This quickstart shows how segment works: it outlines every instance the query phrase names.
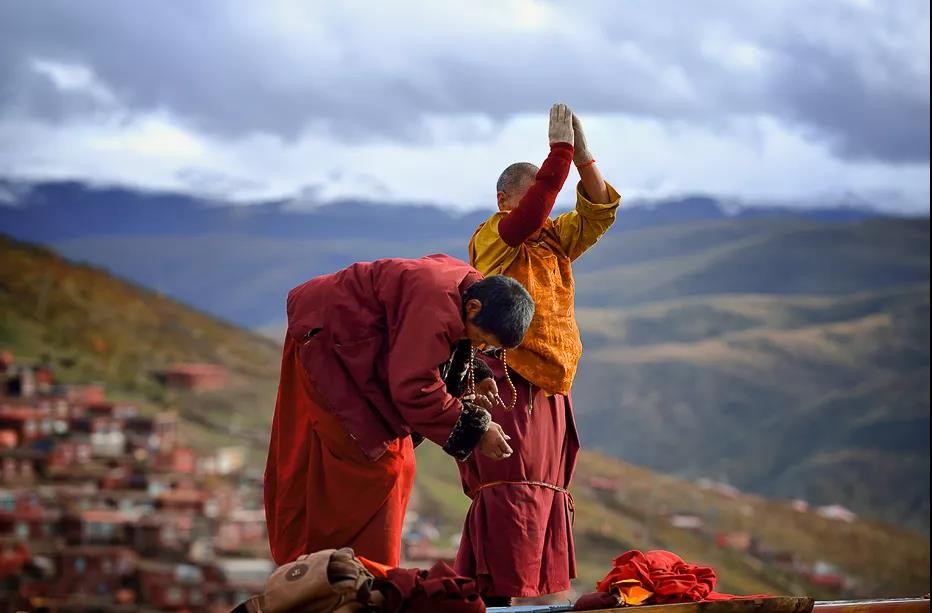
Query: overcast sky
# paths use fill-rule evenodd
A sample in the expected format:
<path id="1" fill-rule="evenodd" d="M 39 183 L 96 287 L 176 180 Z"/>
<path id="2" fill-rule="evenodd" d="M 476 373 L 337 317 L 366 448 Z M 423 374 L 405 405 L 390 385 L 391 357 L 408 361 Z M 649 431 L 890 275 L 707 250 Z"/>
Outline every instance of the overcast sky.
<path id="1" fill-rule="evenodd" d="M 547 154 L 547 112 L 552 102 L 567 102 L 582 119 L 592 149 L 607 178 L 625 195 L 642 199 L 701 192 L 735 200 L 806 203 L 865 202 L 881 208 L 929 213 L 929 9 L 927 0 L 716 0 L 565 2 L 480 0 L 407 2 L 215 1 L 0 1 L 0 177 L 23 179 L 69 178 L 187 192 L 247 202 L 284 197 L 309 204 L 343 197 L 432 202 L 459 208 L 492 207 L 496 176 L 506 164 L 521 160 L 540 162 Z"/>

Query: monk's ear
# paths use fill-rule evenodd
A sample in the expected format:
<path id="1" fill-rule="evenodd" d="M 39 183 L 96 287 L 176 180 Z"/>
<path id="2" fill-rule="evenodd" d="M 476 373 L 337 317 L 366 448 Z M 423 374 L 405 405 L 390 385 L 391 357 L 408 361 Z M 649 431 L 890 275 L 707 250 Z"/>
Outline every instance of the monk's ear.
<path id="1" fill-rule="evenodd" d="M 507 194 L 500 190 L 497 194 L 497 201 L 499 210 L 502 211 L 506 210 L 505 207 L 506 206 Z"/>
<path id="2" fill-rule="evenodd" d="M 477 299 L 473 298 L 468 300 L 465 305 L 466 309 L 467 319 L 471 321 L 481 310 L 482 306 L 481 302 Z"/>

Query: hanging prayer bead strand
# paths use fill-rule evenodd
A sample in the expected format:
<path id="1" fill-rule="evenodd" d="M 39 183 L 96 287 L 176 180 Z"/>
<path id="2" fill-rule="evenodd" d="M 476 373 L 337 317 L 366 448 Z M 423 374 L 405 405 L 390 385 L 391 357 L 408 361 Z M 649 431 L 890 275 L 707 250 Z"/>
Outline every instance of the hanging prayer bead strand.
<path id="1" fill-rule="evenodd" d="M 517 398 L 517 390 L 509 374 L 509 370 L 507 362 L 507 350 L 502 348 L 502 355 L 501 359 L 504 369 L 505 377 L 511 392 L 511 400 L 510 405 L 505 409 L 509 411 L 513 410 L 516 404 Z"/>
<path id="2" fill-rule="evenodd" d="M 466 396 L 476 396 L 475 377 L 475 369 L 476 353 L 474 347 L 470 346 L 470 355 L 467 370 L 467 381 Z"/>

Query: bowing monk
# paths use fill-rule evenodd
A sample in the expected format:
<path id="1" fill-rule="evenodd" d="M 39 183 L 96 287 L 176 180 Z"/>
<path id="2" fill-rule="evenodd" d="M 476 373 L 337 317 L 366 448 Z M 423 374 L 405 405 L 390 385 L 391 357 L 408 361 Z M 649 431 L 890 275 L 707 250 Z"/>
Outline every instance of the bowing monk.
<path id="1" fill-rule="evenodd" d="M 550 153 L 540 168 L 530 163 L 515 163 L 504 170 L 497 183 L 498 211 L 477 228 L 469 244 L 470 263 L 484 274 L 503 274 L 521 281 L 535 300 L 536 312 L 522 345 L 501 355 L 507 360 L 486 359 L 496 378 L 478 385 L 482 393 L 502 396 L 492 410 L 493 418 L 509 436 L 515 453 L 506 460 L 493 463 L 475 455 L 459 464 L 464 490 L 472 499 L 455 565 L 459 573 L 476 578 L 488 605 L 507 605 L 511 597 L 534 597 L 565 592 L 576 572 L 572 533 L 573 503 L 568 491 L 579 446 L 569 394 L 582 348 L 574 313 L 574 283 L 571 263 L 592 247 L 613 223 L 621 196 L 603 179 L 588 148 L 580 122 L 564 104 L 552 106 L 549 125 Z M 575 210 L 550 219 L 551 210 L 574 162 L 580 175 Z"/>
<path id="2" fill-rule="evenodd" d="M 448 394 L 444 379 L 477 379 L 469 367 L 471 348 L 514 347 L 520 343 L 533 317 L 534 305 L 527 291 L 516 280 L 502 276 L 483 277 L 467 264 L 444 254 L 417 259 L 388 259 L 354 264 L 339 272 L 312 279 L 290 291 L 287 301 L 288 326 L 265 475 L 264 500 L 271 553 L 277 564 L 284 564 L 304 554 L 330 548 L 352 547 L 359 556 L 390 566 L 399 565 L 403 521 L 415 474 L 413 432 L 434 442 L 461 461 L 477 449 L 491 460 L 500 460 L 512 453 L 507 437 L 485 409 L 491 405 L 482 397 L 461 401 Z"/>

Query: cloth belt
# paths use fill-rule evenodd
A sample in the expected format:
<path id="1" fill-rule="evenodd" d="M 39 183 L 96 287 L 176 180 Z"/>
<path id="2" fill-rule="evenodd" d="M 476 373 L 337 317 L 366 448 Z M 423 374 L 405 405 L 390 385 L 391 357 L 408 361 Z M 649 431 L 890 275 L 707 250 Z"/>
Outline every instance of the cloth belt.
<path id="1" fill-rule="evenodd" d="M 481 491 L 491 488 L 508 485 L 525 485 L 546 488 L 565 495 L 568 507 L 573 516 L 573 521 L 575 518 L 575 503 L 572 495 L 568 489 L 542 481 L 526 480 L 517 481 L 501 480 L 481 484 L 471 493 L 471 498 L 475 499 Z"/>

